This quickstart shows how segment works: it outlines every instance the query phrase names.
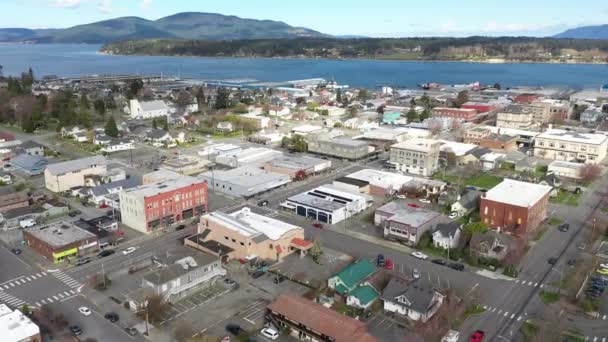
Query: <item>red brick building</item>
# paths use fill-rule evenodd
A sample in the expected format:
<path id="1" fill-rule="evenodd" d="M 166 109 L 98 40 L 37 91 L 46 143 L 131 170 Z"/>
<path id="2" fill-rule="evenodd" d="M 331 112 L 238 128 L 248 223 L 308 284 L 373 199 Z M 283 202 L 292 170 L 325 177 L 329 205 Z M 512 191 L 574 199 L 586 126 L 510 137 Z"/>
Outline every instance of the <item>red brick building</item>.
<path id="1" fill-rule="evenodd" d="M 518 95 L 514 97 L 514 102 L 521 103 L 530 103 L 537 100 L 541 97 L 541 95 L 532 93 L 523 93 Z"/>
<path id="2" fill-rule="evenodd" d="M 512 151 L 517 149 L 517 137 L 508 135 L 498 134 L 492 133 L 480 139 L 478 143 L 479 146 L 491 149 L 497 150 Z"/>
<path id="3" fill-rule="evenodd" d="M 492 111 L 496 109 L 496 107 L 490 104 L 482 102 L 467 102 L 462 105 L 461 104 L 461 109 L 473 109 L 475 110 L 479 113 L 484 113 Z"/>
<path id="4" fill-rule="evenodd" d="M 480 215 L 482 222 L 501 232 L 506 232 L 518 236 L 526 236 L 528 232 L 534 231 L 547 216 L 547 212 L 549 193 L 553 189 L 549 186 L 506 179 L 505 180 L 484 194 L 482 196 L 480 204 Z"/>
<path id="5" fill-rule="evenodd" d="M 169 226 L 173 224 L 207 212 L 208 199 L 207 182 L 193 177 L 183 176 L 178 178 L 156 183 L 148 184 L 124 191 L 120 193 L 120 204 L 122 223 L 134 229 L 146 233 Z"/>
<path id="6" fill-rule="evenodd" d="M 477 110 L 473 109 L 454 108 L 442 107 L 436 107 L 432 109 L 432 113 L 433 117 L 447 117 L 466 121 L 470 121 L 474 119 L 477 115 Z"/>

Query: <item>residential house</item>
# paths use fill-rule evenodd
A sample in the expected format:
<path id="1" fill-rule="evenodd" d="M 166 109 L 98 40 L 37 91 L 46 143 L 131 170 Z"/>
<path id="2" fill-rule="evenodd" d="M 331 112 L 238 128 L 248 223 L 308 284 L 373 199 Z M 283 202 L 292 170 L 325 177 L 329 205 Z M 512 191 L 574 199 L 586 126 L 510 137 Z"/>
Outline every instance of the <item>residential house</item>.
<path id="1" fill-rule="evenodd" d="M 2 171 L 0 171 L 0 184 L 5 185 L 12 184 L 12 176 L 10 173 Z"/>
<path id="2" fill-rule="evenodd" d="M 333 290 L 344 299 L 366 279 L 372 276 L 377 271 L 377 267 L 373 263 L 366 259 L 360 259 L 347 266 L 337 274 L 328 279 L 328 287 Z"/>
<path id="3" fill-rule="evenodd" d="M 215 130 L 218 133 L 223 134 L 230 133 L 234 131 L 234 127 L 232 123 L 228 121 L 224 121 L 218 123 Z"/>
<path id="4" fill-rule="evenodd" d="M 376 300 L 380 297 L 380 293 L 371 285 L 365 284 L 355 288 L 347 294 L 346 301 L 346 305 L 353 307 L 366 310 L 370 308 Z"/>
<path id="5" fill-rule="evenodd" d="M 136 99 L 133 99 L 129 101 L 130 107 L 130 114 L 132 118 L 137 119 L 148 119 L 157 117 L 168 116 L 170 113 L 170 109 L 168 105 L 163 101 L 158 100 L 150 101 L 145 101 L 141 102 Z"/>
<path id="6" fill-rule="evenodd" d="M 460 216 L 465 216 L 469 214 L 478 208 L 479 203 L 481 195 L 481 192 L 474 190 L 467 190 L 463 195 L 459 195 L 457 201 L 450 206 L 450 211 L 456 213 Z"/>
<path id="7" fill-rule="evenodd" d="M 398 276 L 392 277 L 387 286 L 383 291 L 381 298 L 384 311 L 390 313 L 394 313 L 418 322 L 427 322 L 439 309 L 443 303 L 444 295 L 435 290 L 432 286 L 421 279 L 410 281 Z"/>
<path id="8" fill-rule="evenodd" d="M 17 146 L 14 151 L 15 154 L 26 154 L 34 156 L 44 156 L 44 154 L 45 146 L 36 142 L 29 140 L 28 140 Z"/>
<path id="9" fill-rule="evenodd" d="M 113 138 L 105 134 L 98 134 L 94 136 L 93 143 L 96 145 L 104 146 L 108 144 L 109 144 L 112 139 Z"/>
<path id="10" fill-rule="evenodd" d="M 86 128 L 77 126 L 73 126 L 69 127 L 62 127 L 60 133 L 61 137 L 66 138 L 70 137 L 77 141 L 78 142 L 85 142 L 89 140 L 87 132 L 89 131 Z"/>
<path id="11" fill-rule="evenodd" d="M 118 193 L 123 190 L 129 189 L 135 187 L 139 185 L 139 182 L 134 178 L 128 178 L 130 179 L 121 180 L 104 184 L 85 190 L 89 201 L 93 203 L 98 206 L 104 204 L 109 204 L 107 199 L 107 195 L 112 194 Z"/>
<path id="12" fill-rule="evenodd" d="M 480 258 L 489 259 L 493 259 L 501 261 L 506 257 L 513 242 L 512 238 L 504 234 L 491 230 L 489 230 L 483 233 L 474 233 L 469 243 L 469 252 Z"/>
<path id="13" fill-rule="evenodd" d="M 126 137 L 127 138 L 114 138 L 110 140 L 107 144 L 102 147 L 101 151 L 108 153 L 111 153 L 130 150 L 135 149 L 135 146 L 133 142 L 130 138 Z"/>
<path id="14" fill-rule="evenodd" d="M 176 142 L 169 132 L 162 129 L 153 129 L 146 132 L 145 140 L 152 143 L 153 146 L 172 145 Z"/>
<path id="15" fill-rule="evenodd" d="M 462 224 L 453 221 L 446 223 L 441 223 L 436 226 L 436 230 L 432 233 L 433 244 L 436 248 L 453 249 L 458 247 L 460 237 L 462 229 Z"/>

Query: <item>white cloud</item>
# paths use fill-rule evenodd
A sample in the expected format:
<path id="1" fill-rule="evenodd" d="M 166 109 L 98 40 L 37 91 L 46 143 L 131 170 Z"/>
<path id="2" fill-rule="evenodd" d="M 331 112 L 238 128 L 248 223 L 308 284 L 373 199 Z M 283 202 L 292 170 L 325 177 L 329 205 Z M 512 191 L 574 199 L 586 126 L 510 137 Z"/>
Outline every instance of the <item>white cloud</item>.
<path id="1" fill-rule="evenodd" d="M 140 6 L 142 10 L 149 10 L 151 8 L 152 4 L 152 0 L 142 0 L 140 4 Z"/>
<path id="2" fill-rule="evenodd" d="M 112 4 L 112 0 L 100 0 L 97 7 L 100 12 L 105 13 L 109 13 L 113 12 Z"/>
<path id="3" fill-rule="evenodd" d="M 81 0 L 53 0 L 51 4 L 56 7 L 67 8 L 78 8 L 83 1 Z"/>

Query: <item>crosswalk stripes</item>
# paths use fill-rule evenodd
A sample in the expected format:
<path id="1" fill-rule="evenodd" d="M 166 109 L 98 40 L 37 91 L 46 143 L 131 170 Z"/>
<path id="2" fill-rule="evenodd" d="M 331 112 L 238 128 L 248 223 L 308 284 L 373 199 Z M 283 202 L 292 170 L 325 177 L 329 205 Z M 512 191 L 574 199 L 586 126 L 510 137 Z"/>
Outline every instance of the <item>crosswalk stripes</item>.
<path id="1" fill-rule="evenodd" d="M 495 314 L 501 317 L 505 317 L 512 320 L 516 318 L 516 314 L 514 313 L 508 312 L 510 311 L 500 309 L 496 307 L 492 307 L 487 305 L 482 306 L 485 311 L 489 313 Z M 528 315 L 525 313 L 522 315 L 517 316 L 517 320 L 518 322 L 522 320 L 524 316 Z"/>
<path id="2" fill-rule="evenodd" d="M 61 281 L 67 285 L 71 288 L 74 288 L 80 286 L 81 284 L 70 276 L 71 275 L 66 274 L 61 271 L 60 271 L 53 273 L 53 277 L 54 276 Z"/>
<path id="3" fill-rule="evenodd" d="M 32 281 L 37 280 L 47 275 L 47 273 L 43 271 L 44 272 L 40 272 L 33 274 L 32 274 L 25 276 L 20 277 L 13 280 L 8 281 L 4 283 L 0 284 L 0 290 L 4 289 L 7 290 L 16 286 L 24 285 L 25 284 Z"/>
<path id="4" fill-rule="evenodd" d="M 78 292 L 72 289 L 69 290 L 55 294 L 43 299 L 38 300 L 40 301 L 35 302 L 36 306 L 40 306 L 45 304 L 50 303 L 66 300 L 75 296 L 78 295 Z"/>
<path id="5" fill-rule="evenodd" d="M 12 295 L 5 292 L 0 292 L 0 301 L 4 302 L 10 306 L 17 308 L 21 306 L 26 303 L 22 300 L 13 296 Z"/>

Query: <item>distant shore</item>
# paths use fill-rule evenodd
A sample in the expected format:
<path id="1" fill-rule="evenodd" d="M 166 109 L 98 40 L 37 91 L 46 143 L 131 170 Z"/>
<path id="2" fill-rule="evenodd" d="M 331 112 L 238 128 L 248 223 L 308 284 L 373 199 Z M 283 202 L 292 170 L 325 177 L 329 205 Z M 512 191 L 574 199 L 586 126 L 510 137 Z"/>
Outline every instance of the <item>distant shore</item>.
<path id="1" fill-rule="evenodd" d="M 306 56 L 278 56 L 274 57 L 256 56 L 203 56 L 187 54 L 157 54 L 135 53 L 130 54 L 118 53 L 113 53 L 99 50 L 97 54 L 109 56 L 129 56 L 152 57 L 171 57 L 194 58 L 238 59 L 271 59 L 315 60 L 342 61 L 363 61 L 367 60 L 374 61 L 393 61 L 416 62 L 431 62 L 446 63 L 450 62 L 465 63 L 496 64 L 548 64 L 597 65 L 608 65 L 608 61 L 598 61 L 594 62 L 584 61 L 555 59 L 551 60 L 526 60 L 498 58 L 476 59 L 449 59 L 417 58 L 404 58 L 378 57 L 342 58 L 338 58 Z"/>

